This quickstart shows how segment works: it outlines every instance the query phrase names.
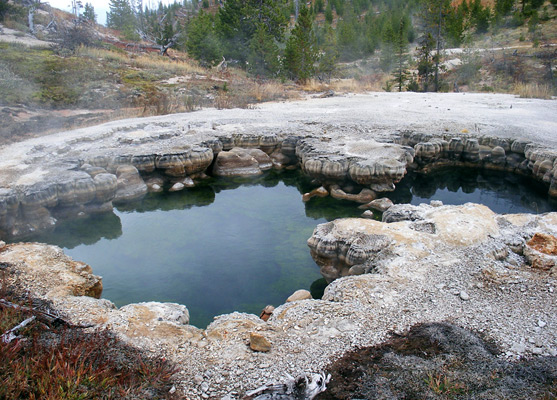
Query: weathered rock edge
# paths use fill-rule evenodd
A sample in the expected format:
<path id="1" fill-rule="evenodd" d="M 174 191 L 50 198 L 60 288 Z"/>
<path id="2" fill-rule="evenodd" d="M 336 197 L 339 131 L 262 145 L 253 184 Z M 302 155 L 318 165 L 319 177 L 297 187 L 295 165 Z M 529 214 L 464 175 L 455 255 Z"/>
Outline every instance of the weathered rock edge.
<path id="1" fill-rule="evenodd" d="M 313 253 L 335 266 L 368 265 L 375 273 L 339 278 L 329 285 L 322 300 L 304 300 L 287 303 L 276 308 L 268 323 L 250 314 L 234 313 L 217 317 L 204 331 L 187 324 L 187 308 L 176 304 L 144 303 L 117 308 L 107 300 L 83 297 L 98 280 L 88 269 L 73 261 L 54 246 L 26 243 L 8 245 L 0 251 L 0 262 L 7 266 L 9 284 L 29 291 L 34 296 L 47 299 L 72 322 L 83 324 L 92 323 L 113 330 L 129 343 L 157 355 L 168 358 L 180 365 L 179 386 L 188 399 L 219 398 L 229 394 L 232 398 L 269 381 L 280 381 L 286 372 L 296 377 L 298 373 L 322 370 L 331 360 L 354 348 L 382 343 L 391 331 L 401 332 L 418 323 L 447 321 L 482 333 L 494 340 L 508 358 L 537 355 L 557 356 L 557 320 L 555 239 L 547 255 L 539 240 L 557 236 L 557 212 L 540 215 L 498 215 L 481 205 L 467 204 L 462 206 L 394 206 L 388 212 L 391 223 L 362 219 L 340 219 L 317 227 L 309 243 Z M 250 349 L 251 334 L 263 337 L 271 350 L 263 352 Z M 532 248 L 527 244 L 536 235 Z"/>
<path id="2" fill-rule="evenodd" d="M 456 134 L 435 135 L 412 132 L 396 132 L 381 142 L 359 135 L 335 141 L 325 135 L 251 134 L 218 135 L 200 140 L 185 139 L 182 130 L 175 131 L 164 125 L 141 127 L 131 132 L 121 129 L 110 131 L 100 138 L 68 138 L 49 146 L 40 144 L 25 148 L 25 144 L 17 144 L 26 152 L 21 162 L 6 160 L 0 171 L 3 178 L 0 190 L 0 238 L 13 240 L 40 231 L 52 229 L 59 219 L 77 218 L 96 213 L 111 211 L 115 202 L 132 202 L 142 198 L 148 191 L 181 190 L 209 174 L 225 176 L 258 174 L 272 167 L 298 166 L 319 185 L 326 185 L 334 195 L 357 199 L 363 196 L 367 202 L 375 197 L 374 192 L 392 191 L 409 170 L 427 172 L 436 168 L 454 166 L 500 170 L 524 175 L 546 184 L 550 196 L 557 197 L 557 150 L 526 140 Z M 366 196 L 346 193 L 338 185 L 358 190 L 367 188 Z M 101 148 L 94 149 L 97 140 Z"/>

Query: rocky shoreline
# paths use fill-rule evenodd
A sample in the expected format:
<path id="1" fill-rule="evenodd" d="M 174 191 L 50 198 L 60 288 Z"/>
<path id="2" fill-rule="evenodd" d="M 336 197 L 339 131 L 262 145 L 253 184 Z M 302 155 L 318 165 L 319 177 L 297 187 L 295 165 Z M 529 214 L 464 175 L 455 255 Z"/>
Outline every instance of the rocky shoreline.
<path id="1" fill-rule="evenodd" d="M 114 122 L 95 127 L 60 133 L 5 146 L 0 149 L 0 238 L 18 239 L 35 232 L 52 229 L 59 219 L 74 218 L 112 210 L 112 203 L 136 201 L 149 191 L 180 190 L 193 185 L 208 174 L 221 176 L 258 174 L 269 168 L 299 167 L 319 184 L 342 196 L 357 194 L 364 188 L 367 199 L 393 189 L 409 170 L 425 171 L 446 166 L 457 166 L 503 170 L 528 176 L 547 185 L 550 196 L 557 197 L 557 151 L 550 139 L 539 139 L 540 132 L 525 132 L 517 126 L 517 136 L 501 135 L 499 121 L 492 122 L 492 126 L 482 126 L 486 134 L 468 133 L 467 129 L 457 129 L 464 123 L 457 118 L 444 122 L 449 128 L 412 129 L 401 121 L 402 129 L 378 128 L 378 124 L 387 122 L 367 115 L 366 105 L 376 104 L 376 98 L 369 95 L 343 99 L 313 99 L 306 102 L 264 105 L 261 110 L 233 110 L 216 114 L 205 112 Z M 505 112 L 531 112 L 541 104 L 555 111 L 555 102 L 523 104 L 524 109 L 517 109 L 523 100 L 511 97 L 492 96 L 489 100 L 498 99 L 498 113 L 504 102 L 516 105 Z M 557 127 L 557 123 L 548 117 L 545 123 L 550 138 Z M 323 109 L 319 120 L 310 118 L 315 106 Z M 288 122 L 277 121 L 274 111 L 280 113 Z M 306 119 L 300 119 L 305 111 L 310 114 Z M 328 115 L 328 111 L 337 113 L 333 119 Z"/>
<path id="2" fill-rule="evenodd" d="M 134 304 L 117 309 L 111 302 L 99 298 L 103 283 L 86 264 L 71 260 L 57 247 L 30 243 L 13 243 L 0 248 L 0 263 L 5 264 L 9 283 L 34 297 L 46 300 L 75 324 L 93 324 L 113 330 L 130 343 L 156 355 L 170 359 L 180 367 L 178 389 L 188 398 L 234 398 L 269 381 L 279 381 L 287 374 L 320 372 L 334 359 L 356 347 L 380 344 L 392 331 L 400 333 L 422 322 L 447 322 L 485 334 L 499 346 L 505 358 L 557 356 L 556 304 L 555 300 L 557 213 L 538 215 L 497 215 L 482 205 L 445 206 L 436 202 L 416 207 L 396 204 L 384 213 L 383 222 L 363 219 L 342 219 L 318 226 L 307 243 L 324 276 L 332 280 L 322 300 L 300 300 L 278 306 L 267 322 L 254 315 L 235 313 L 217 317 L 204 331 L 188 324 L 187 305 L 152 303 Z M 182 190 L 208 174 L 256 174 L 268 168 L 300 168 L 333 195 L 364 196 L 366 201 L 392 189 L 408 170 L 423 171 L 449 165 L 503 170 L 523 174 L 545 183 L 551 196 L 557 195 L 557 152 L 554 141 L 542 139 L 557 126 L 554 116 L 547 116 L 541 125 L 527 132 L 521 123 L 503 128 L 517 109 L 522 119 L 527 110 L 556 109 L 555 102 L 526 101 L 508 96 L 479 96 L 462 115 L 434 117 L 429 121 L 389 121 L 388 106 L 410 100 L 439 101 L 439 107 L 474 99 L 474 94 L 463 97 L 391 97 L 387 94 L 325 99 L 298 103 L 263 105 L 261 109 L 216 113 L 210 112 L 114 122 L 97 127 L 51 135 L 0 148 L 0 229 L 2 237 L 15 238 L 34 231 L 52 228 L 59 219 L 80 217 L 90 213 L 111 211 L 113 202 L 133 201 L 149 191 Z M 483 134 L 465 132 L 467 112 L 476 112 L 478 121 L 485 117 L 478 110 L 489 106 L 482 127 Z M 270 343 L 270 352 L 253 351 L 249 344 L 254 335 Z M 387 108 L 370 114 L 370 107 L 381 107 Z"/>

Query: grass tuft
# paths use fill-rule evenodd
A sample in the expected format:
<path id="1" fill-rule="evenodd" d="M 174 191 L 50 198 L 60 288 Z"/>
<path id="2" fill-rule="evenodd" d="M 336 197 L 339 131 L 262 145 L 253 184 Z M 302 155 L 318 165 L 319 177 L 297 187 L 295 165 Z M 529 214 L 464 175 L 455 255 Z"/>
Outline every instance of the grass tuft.
<path id="1" fill-rule="evenodd" d="M 518 95 L 522 98 L 552 99 L 552 91 L 550 86 L 545 84 L 531 83 L 516 83 L 514 89 L 514 93 Z"/>

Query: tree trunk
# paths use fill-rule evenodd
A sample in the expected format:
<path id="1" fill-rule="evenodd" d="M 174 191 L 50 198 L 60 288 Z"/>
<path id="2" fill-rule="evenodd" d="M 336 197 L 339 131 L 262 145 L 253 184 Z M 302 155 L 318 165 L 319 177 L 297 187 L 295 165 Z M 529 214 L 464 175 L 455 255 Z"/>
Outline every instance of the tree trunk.
<path id="1" fill-rule="evenodd" d="M 28 17 L 28 23 L 30 32 L 33 34 L 35 33 L 34 20 L 34 14 L 35 10 L 33 6 L 31 6 L 30 8 L 29 6 Z"/>

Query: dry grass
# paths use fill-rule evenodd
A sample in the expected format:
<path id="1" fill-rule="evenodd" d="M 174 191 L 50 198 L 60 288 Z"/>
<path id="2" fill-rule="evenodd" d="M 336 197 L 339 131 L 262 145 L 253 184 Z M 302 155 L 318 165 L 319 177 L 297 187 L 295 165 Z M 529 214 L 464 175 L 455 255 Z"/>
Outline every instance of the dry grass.
<path id="1" fill-rule="evenodd" d="M 514 89 L 514 93 L 518 95 L 522 98 L 552 99 L 552 91 L 550 86 L 546 84 L 530 83 L 516 83 Z"/>
<path id="2" fill-rule="evenodd" d="M 321 92 L 329 90 L 342 93 L 362 93 L 372 91 L 383 91 L 384 83 L 385 79 L 380 76 L 365 76 L 359 79 L 353 78 L 334 79 L 327 83 L 313 79 L 309 80 L 302 86 L 302 90 L 308 92 Z"/>
<path id="3" fill-rule="evenodd" d="M 108 332 L 98 331 L 87 333 L 78 328 L 53 326 L 50 330 L 35 320 L 19 332 L 22 337 L 7 343 L 0 340 L 0 399 L 40 399 L 51 400 L 66 399 L 70 400 L 135 398 L 133 399 L 162 398 L 178 398 L 169 393 L 175 368 L 168 362 L 161 359 L 149 359 L 143 356 L 136 350 L 125 345 Z M 29 316 L 25 311 L 15 310 L 8 307 L 0 306 L 0 333 L 5 332 Z M 0 297 L 15 301 L 11 296 L 6 296 L 6 291 L 3 285 L 0 289 Z"/>
<path id="4" fill-rule="evenodd" d="M 119 51 L 88 47 L 80 47 L 76 54 L 78 56 L 99 59 L 116 62 L 116 63 L 134 68 L 154 70 L 164 72 L 175 75 L 198 74 L 206 73 L 206 71 L 193 62 L 180 60 L 175 60 L 155 54 L 142 54 L 138 55 L 132 54 L 131 55 L 123 51 Z"/>
<path id="5" fill-rule="evenodd" d="M 284 98 L 285 92 L 284 86 L 277 82 L 272 82 L 259 84 L 257 82 L 249 89 L 248 94 L 252 97 L 258 102 L 263 102 L 276 100 Z"/>

